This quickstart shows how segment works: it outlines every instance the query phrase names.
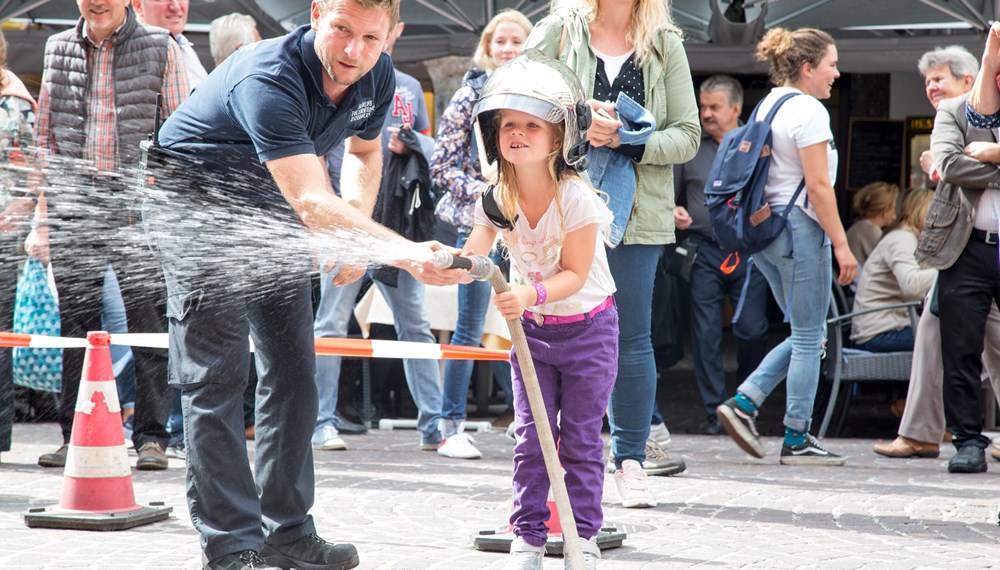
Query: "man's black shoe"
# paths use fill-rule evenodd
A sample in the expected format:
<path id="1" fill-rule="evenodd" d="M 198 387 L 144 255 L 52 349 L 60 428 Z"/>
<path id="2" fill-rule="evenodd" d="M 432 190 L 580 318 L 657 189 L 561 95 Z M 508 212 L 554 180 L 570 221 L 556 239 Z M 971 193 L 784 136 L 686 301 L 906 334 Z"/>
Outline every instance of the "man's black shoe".
<path id="1" fill-rule="evenodd" d="M 948 471 L 951 473 L 979 473 L 987 471 L 987 466 L 984 449 L 973 445 L 969 445 L 959 448 L 955 456 L 952 457 L 948 464 Z"/>
<path id="2" fill-rule="evenodd" d="M 725 428 L 719 421 L 717 416 L 711 415 L 713 416 L 708 416 L 707 422 L 700 426 L 700 433 L 706 435 L 717 436 L 726 434 Z"/>
<path id="3" fill-rule="evenodd" d="M 203 570 L 278 570 L 277 567 L 268 565 L 254 550 L 246 550 L 241 552 L 231 553 L 212 560 L 209 562 L 203 554 Z"/>
<path id="4" fill-rule="evenodd" d="M 261 551 L 261 557 L 269 564 L 283 569 L 310 570 L 347 570 L 360 564 L 356 548 L 350 544 L 330 544 L 313 533 L 294 542 L 281 545 L 265 544 Z"/>

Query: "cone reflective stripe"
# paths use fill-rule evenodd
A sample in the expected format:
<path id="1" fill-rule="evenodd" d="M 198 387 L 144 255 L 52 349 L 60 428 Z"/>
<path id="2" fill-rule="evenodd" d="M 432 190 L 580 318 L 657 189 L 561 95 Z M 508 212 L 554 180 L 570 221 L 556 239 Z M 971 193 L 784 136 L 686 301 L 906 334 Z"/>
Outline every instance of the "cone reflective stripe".
<path id="1" fill-rule="evenodd" d="M 135 501 L 118 397 L 112 368 L 109 348 L 110 336 L 102 332 L 92 332 L 87 334 L 89 345 L 85 355 L 82 376 L 66 463 L 60 507 L 73 510 L 112 512 L 123 512 L 141 509 Z"/>
<path id="2" fill-rule="evenodd" d="M 339 356 L 351 358 L 390 358 L 452 360 L 460 359 L 473 360 L 507 361 L 509 357 L 509 351 L 485 348 L 399 341 L 335 338 L 315 338 L 316 355 L 327 356 Z M 86 341 L 81 339 L 4 332 L 0 332 L 0 347 L 61 348 L 87 347 Z M 163 333 L 118 333 L 110 335 L 110 344 L 147 348 L 168 349 L 168 336 Z"/>

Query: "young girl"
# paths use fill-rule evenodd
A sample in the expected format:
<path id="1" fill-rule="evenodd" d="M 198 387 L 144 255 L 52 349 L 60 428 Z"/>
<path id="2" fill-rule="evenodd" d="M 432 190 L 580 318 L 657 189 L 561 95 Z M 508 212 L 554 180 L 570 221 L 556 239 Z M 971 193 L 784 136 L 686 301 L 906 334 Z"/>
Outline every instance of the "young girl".
<path id="1" fill-rule="evenodd" d="M 504 318 L 521 318 L 554 437 L 559 443 L 559 457 L 588 568 L 594 567 L 601 553 L 593 539 L 602 525 L 603 456 L 602 423 L 616 376 L 618 317 L 612 295 L 615 290 L 602 242 L 613 216 L 599 195 L 577 175 L 576 169 L 585 169 L 587 144 L 582 135 L 590 116 L 579 81 L 567 67 L 532 50 L 496 71 L 487 83 L 474 111 L 486 160 L 498 164 L 498 181 L 477 203 L 473 227 L 464 253 L 487 254 L 500 234 L 509 252 L 512 268 L 511 291 L 497 295 L 494 302 Z M 515 408 L 514 505 L 510 519 L 516 538 L 511 549 L 510 568 L 541 568 L 547 534 L 545 523 L 551 514 L 545 504 L 550 486 L 535 425 L 529 406 L 517 355 L 512 355 Z"/>

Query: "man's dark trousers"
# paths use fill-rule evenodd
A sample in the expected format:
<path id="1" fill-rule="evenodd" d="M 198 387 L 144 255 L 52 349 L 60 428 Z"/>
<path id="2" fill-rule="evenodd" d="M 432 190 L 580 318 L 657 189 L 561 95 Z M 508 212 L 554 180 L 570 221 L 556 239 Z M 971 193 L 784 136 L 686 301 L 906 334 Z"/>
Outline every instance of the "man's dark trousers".
<path id="1" fill-rule="evenodd" d="M 938 293 L 944 378 L 944 403 L 947 429 L 954 435 L 953 443 L 958 448 L 973 446 L 985 448 L 990 445 L 990 439 L 982 434 L 984 420 L 981 377 L 986 319 L 992 303 L 1000 303 L 1000 270 L 998 266 L 998 246 L 976 238 L 981 232 L 973 231 L 973 235 L 954 264 L 939 273 Z"/>
<path id="2" fill-rule="evenodd" d="M 724 275 L 720 268 L 727 254 L 713 242 L 702 238 L 697 258 L 692 268 L 690 283 L 691 295 L 691 321 L 692 347 L 696 381 L 708 416 L 714 416 L 716 407 L 724 401 L 727 393 L 723 362 L 722 329 L 722 312 L 724 299 L 727 294 L 735 307 L 738 302 L 745 279 L 749 257 L 742 262 L 732 274 Z M 766 354 L 768 326 L 766 311 L 770 289 L 764 276 L 759 270 L 753 270 L 740 319 L 732 325 L 733 334 L 740 341 L 738 351 L 738 377 L 741 382 L 757 367 Z"/>

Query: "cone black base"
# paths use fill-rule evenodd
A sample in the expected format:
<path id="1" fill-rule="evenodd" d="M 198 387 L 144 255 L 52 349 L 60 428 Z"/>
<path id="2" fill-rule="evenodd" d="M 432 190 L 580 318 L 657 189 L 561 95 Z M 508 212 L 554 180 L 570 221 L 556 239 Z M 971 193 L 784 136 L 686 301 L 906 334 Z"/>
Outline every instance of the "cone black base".
<path id="1" fill-rule="evenodd" d="M 167 519 L 172 511 L 172 507 L 167 507 L 160 503 L 153 503 L 149 506 L 142 506 L 138 509 L 126 512 L 104 512 L 69 511 L 58 507 L 34 508 L 22 513 L 26 526 L 33 528 L 52 528 L 82 530 L 111 531 L 124 530 Z"/>
<path id="2" fill-rule="evenodd" d="M 473 537 L 474 548 L 481 551 L 509 552 L 515 536 L 506 526 L 498 530 L 485 530 Z M 622 546 L 627 534 L 613 526 L 604 526 L 600 531 L 595 540 L 601 551 Z M 549 536 L 546 545 L 546 555 L 563 555 L 563 541 L 561 536 Z"/>

